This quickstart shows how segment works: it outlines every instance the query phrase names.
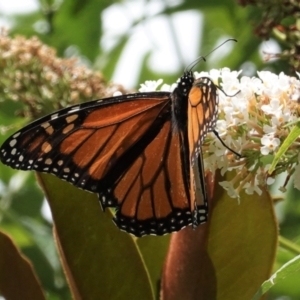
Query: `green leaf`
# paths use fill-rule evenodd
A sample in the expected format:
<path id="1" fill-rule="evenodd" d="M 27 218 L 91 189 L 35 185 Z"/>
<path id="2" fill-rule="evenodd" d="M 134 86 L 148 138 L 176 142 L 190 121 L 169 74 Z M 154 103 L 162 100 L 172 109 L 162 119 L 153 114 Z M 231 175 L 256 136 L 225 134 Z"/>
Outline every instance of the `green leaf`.
<path id="1" fill-rule="evenodd" d="M 8 299 L 29 299 L 42 300 L 46 298 L 42 290 L 31 264 L 20 252 L 9 237 L 2 232 L 0 232 L 0 291 L 1 295 Z"/>
<path id="2" fill-rule="evenodd" d="M 253 300 L 257 300 L 270 289 L 275 285 L 281 281 L 286 280 L 290 278 L 299 277 L 300 275 L 300 255 L 299 255 L 292 259 L 278 270 L 267 280 L 262 284 L 258 292 L 257 292 L 253 298 Z"/>
<path id="3" fill-rule="evenodd" d="M 50 204 L 56 230 L 56 237 L 66 274 L 73 294 L 85 299 L 131 299 L 154 299 L 154 292 L 147 269 L 136 243 L 136 239 L 128 234 L 120 231 L 112 222 L 112 215 L 110 211 L 102 212 L 96 195 L 81 190 L 50 175 L 39 174 L 39 178 Z"/>
<path id="4" fill-rule="evenodd" d="M 217 185 L 212 216 L 210 224 L 210 231 L 208 243 L 208 252 L 215 268 L 216 274 L 218 296 L 218 300 L 224 299 L 250 299 L 264 280 L 270 276 L 275 258 L 277 247 L 278 230 L 273 208 L 273 202 L 268 192 L 265 189 L 260 196 L 256 194 L 252 195 L 248 195 L 244 193 L 240 193 L 240 199 L 232 199 L 227 194 L 219 185 Z"/>
<path id="5" fill-rule="evenodd" d="M 143 258 L 144 262 L 147 267 L 152 284 L 155 291 L 155 295 L 159 294 L 161 275 L 162 269 L 169 246 L 171 235 L 169 234 L 164 236 L 146 236 L 137 240 L 137 244 Z"/>
<path id="6" fill-rule="evenodd" d="M 300 135 L 300 122 L 298 122 L 295 127 L 291 130 L 289 134 L 282 144 L 279 149 L 276 153 L 270 168 L 268 172 L 269 172 L 270 175 L 274 171 L 277 164 L 284 154 L 288 149 Z"/>
<path id="7" fill-rule="evenodd" d="M 61 55 L 70 45 L 74 45 L 80 49 L 80 53 L 85 56 L 91 61 L 93 62 L 99 52 L 99 44 L 102 24 L 100 21 L 101 12 L 110 4 L 106 1 L 89 0 L 85 1 L 64 0 L 58 11 L 55 11 L 53 19 L 53 31 L 51 32 L 50 39 L 53 45 L 58 49 Z"/>

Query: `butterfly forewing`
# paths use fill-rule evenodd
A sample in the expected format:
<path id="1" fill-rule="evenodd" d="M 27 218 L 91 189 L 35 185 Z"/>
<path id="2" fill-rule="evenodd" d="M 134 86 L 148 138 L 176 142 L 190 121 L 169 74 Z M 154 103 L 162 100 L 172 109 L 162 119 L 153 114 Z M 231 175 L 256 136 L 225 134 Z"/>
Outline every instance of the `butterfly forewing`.
<path id="1" fill-rule="evenodd" d="M 43 172 L 52 173 L 61 178 L 66 180 L 83 189 L 94 192 L 106 188 L 101 185 L 101 181 L 105 176 L 108 170 L 113 167 L 117 168 L 119 159 L 144 133 L 152 124 L 169 101 L 168 93 L 159 93 L 157 94 L 139 95 L 139 101 L 134 101 L 129 98 L 127 102 L 119 102 L 112 98 L 100 102 L 96 101 L 90 103 L 90 108 L 85 103 L 83 107 L 78 106 L 63 110 L 33 123 L 19 131 L 6 141 L 1 148 L 0 155 L 2 162 L 17 169 L 27 170 L 32 169 Z"/>

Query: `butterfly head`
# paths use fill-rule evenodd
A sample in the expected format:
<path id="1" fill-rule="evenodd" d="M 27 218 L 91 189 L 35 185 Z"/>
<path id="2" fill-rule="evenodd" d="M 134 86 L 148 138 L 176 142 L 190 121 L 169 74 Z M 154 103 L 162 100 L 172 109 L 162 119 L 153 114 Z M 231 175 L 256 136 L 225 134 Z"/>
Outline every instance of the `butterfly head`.
<path id="1" fill-rule="evenodd" d="M 195 78 L 192 71 L 185 71 L 183 75 L 178 79 L 177 84 L 177 89 L 180 94 L 185 97 L 189 94 L 190 89 L 191 89 L 193 84 L 195 80 Z"/>

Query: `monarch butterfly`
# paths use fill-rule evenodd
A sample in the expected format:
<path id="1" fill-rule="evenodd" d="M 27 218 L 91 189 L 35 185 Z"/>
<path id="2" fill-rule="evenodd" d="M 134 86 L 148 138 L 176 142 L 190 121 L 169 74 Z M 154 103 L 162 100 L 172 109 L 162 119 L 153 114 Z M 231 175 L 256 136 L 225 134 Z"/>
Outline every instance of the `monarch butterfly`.
<path id="1" fill-rule="evenodd" d="M 39 119 L 21 129 L 6 140 L 0 149 L 0 160 L 5 164 L 15 169 L 28 170 L 50 173 L 78 187 L 91 192 L 97 193 L 103 210 L 107 207 L 115 207 L 116 211 L 113 220 L 120 229 L 139 237 L 148 234 L 161 235 L 179 230 L 189 225 L 194 227 L 207 221 L 208 207 L 204 178 L 203 164 L 200 146 L 209 131 L 214 131 L 218 114 L 218 102 L 217 87 L 208 76 L 195 79 L 191 69 L 184 72 L 173 92 L 151 92 L 137 93 L 96 100 L 66 108 Z"/>

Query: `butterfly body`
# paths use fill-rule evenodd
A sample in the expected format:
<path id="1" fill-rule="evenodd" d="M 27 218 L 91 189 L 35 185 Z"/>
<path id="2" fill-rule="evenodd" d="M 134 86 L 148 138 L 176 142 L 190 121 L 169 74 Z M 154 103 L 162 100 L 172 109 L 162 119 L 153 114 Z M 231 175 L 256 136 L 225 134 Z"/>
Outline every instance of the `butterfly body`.
<path id="1" fill-rule="evenodd" d="M 0 148 L 0 158 L 2 162 L 16 169 L 36 171 L 50 173 L 80 188 L 98 194 L 102 208 L 116 207 L 114 221 L 119 228 L 137 236 L 150 234 L 161 235 L 179 230 L 189 225 L 196 226 L 207 221 L 207 197 L 205 188 L 203 164 L 200 147 L 207 133 L 214 129 L 217 116 L 217 94 L 216 87 L 209 78 L 195 79 L 192 72 L 186 72 L 181 78 L 176 89 L 172 92 L 156 92 L 138 93 L 97 100 L 66 108 L 33 122 L 11 136 Z"/>

